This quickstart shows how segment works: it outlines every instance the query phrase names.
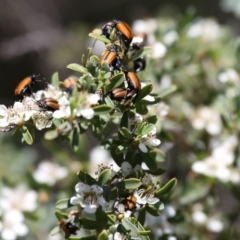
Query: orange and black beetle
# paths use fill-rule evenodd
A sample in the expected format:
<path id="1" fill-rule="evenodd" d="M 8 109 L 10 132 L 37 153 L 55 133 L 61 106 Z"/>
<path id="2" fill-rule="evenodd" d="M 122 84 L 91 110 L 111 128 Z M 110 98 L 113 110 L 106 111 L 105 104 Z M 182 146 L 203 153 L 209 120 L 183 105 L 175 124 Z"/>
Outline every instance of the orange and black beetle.
<path id="1" fill-rule="evenodd" d="M 25 95 L 26 96 L 32 95 L 32 88 L 35 83 L 39 81 L 43 81 L 38 77 L 41 75 L 33 75 L 25 78 L 19 83 L 15 89 L 15 94 L 21 101 Z"/>
<path id="2" fill-rule="evenodd" d="M 58 101 L 52 98 L 43 98 L 37 101 L 39 107 L 45 109 L 43 110 L 52 111 L 59 110 L 59 106 Z"/>
<path id="3" fill-rule="evenodd" d="M 102 35 L 111 40 L 111 34 L 114 29 L 118 38 L 124 45 L 127 51 L 134 37 L 133 32 L 129 25 L 125 22 L 114 20 L 112 21 L 107 23 L 102 27 Z"/>

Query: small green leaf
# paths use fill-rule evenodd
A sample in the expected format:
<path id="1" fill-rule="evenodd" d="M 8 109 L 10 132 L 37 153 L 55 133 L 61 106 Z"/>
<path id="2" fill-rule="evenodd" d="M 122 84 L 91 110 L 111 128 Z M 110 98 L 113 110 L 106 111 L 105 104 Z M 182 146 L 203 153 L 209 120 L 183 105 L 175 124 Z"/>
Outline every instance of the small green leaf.
<path id="1" fill-rule="evenodd" d="M 111 90 L 116 88 L 118 87 L 124 82 L 123 73 L 121 73 L 116 75 L 110 79 L 110 83 L 106 85 L 105 89 L 107 93 L 108 92 L 111 91 Z"/>
<path id="2" fill-rule="evenodd" d="M 108 239 L 108 234 L 106 230 L 104 230 L 98 235 L 97 240 L 108 240 L 109 238 Z"/>
<path id="3" fill-rule="evenodd" d="M 133 133 L 126 128 L 124 127 L 121 128 L 119 128 L 118 131 L 119 138 L 121 138 L 122 137 L 125 141 L 125 139 L 130 140 L 133 138 L 132 134 Z"/>
<path id="4" fill-rule="evenodd" d="M 84 67 L 78 64 L 74 63 L 67 65 L 67 68 L 71 69 L 75 71 L 80 72 L 84 74 L 88 74 L 88 70 Z"/>
<path id="5" fill-rule="evenodd" d="M 177 86 L 175 85 L 171 85 L 171 86 L 164 89 L 160 91 L 159 96 L 160 97 L 162 98 L 172 93 L 177 90 Z"/>
<path id="6" fill-rule="evenodd" d="M 62 199 L 58 201 L 57 201 L 55 205 L 56 208 L 61 209 L 66 209 L 72 206 L 70 203 L 70 199 Z"/>
<path id="7" fill-rule="evenodd" d="M 103 186 L 108 182 L 111 177 L 111 173 L 112 173 L 111 169 L 106 169 L 102 171 L 99 176 L 97 183 L 99 186 Z"/>
<path id="8" fill-rule="evenodd" d="M 101 104 L 103 105 L 96 106 L 92 108 L 94 111 L 95 115 L 99 115 L 107 113 L 111 111 L 112 109 L 113 108 L 108 105 Z"/>
<path id="9" fill-rule="evenodd" d="M 59 76 L 58 72 L 55 72 L 52 76 L 51 80 L 51 84 L 55 87 L 59 87 Z"/>
<path id="10" fill-rule="evenodd" d="M 142 136 L 147 134 L 152 131 L 155 126 L 154 124 L 147 124 L 149 125 L 145 125 L 141 130 L 141 133 L 138 134 L 141 134 Z"/>
<path id="11" fill-rule="evenodd" d="M 102 227 L 102 222 L 91 220 L 84 218 L 82 218 L 81 221 L 81 226 L 86 229 L 94 230 L 98 229 Z"/>
<path id="12" fill-rule="evenodd" d="M 128 111 L 124 111 L 121 119 L 120 126 L 121 127 L 126 127 L 127 129 L 128 125 Z"/>
<path id="13" fill-rule="evenodd" d="M 140 185 L 141 187 L 142 182 L 139 179 L 135 178 L 128 178 L 130 179 L 125 179 L 121 182 L 120 182 L 116 184 L 120 187 L 122 187 L 126 189 L 137 189 Z"/>
<path id="14" fill-rule="evenodd" d="M 52 140 L 58 137 L 58 132 L 55 130 L 49 130 L 51 131 L 47 131 L 44 135 L 44 138 L 47 140 Z"/>
<path id="15" fill-rule="evenodd" d="M 111 43 L 111 41 L 104 36 L 103 35 L 99 35 L 94 33 L 89 33 L 89 36 L 95 39 L 103 42 L 109 44 L 107 43 Z"/>
<path id="16" fill-rule="evenodd" d="M 153 205 L 148 205 L 148 203 L 145 207 L 146 211 L 150 213 L 151 215 L 155 216 L 159 216 L 160 215 L 160 211 Z"/>
<path id="17" fill-rule="evenodd" d="M 138 94 L 134 100 L 135 104 L 136 103 L 151 93 L 153 86 L 152 84 L 147 84 L 149 85 L 144 86 Z"/>
<path id="18" fill-rule="evenodd" d="M 146 115 L 148 112 L 148 108 L 144 105 L 143 105 L 138 102 L 139 103 L 136 103 L 135 107 L 136 105 L 136 112 L 142 115 Z"/>
<path id="19" fill-rule="evenodd" d="M 50 235 L 53 236 L 60 232 L 60 230 L 59 226 L 56 226 L 51 230 Z"/>
<path id="20" fill-rule="evenodd" d="M 22 132 L 22 138 L 23 136 L 22 142 L 24 142 L 24 140 L 27 144 L 32 145 L 33 141 L 32 135 L 30 133 L 27 127 L 25 126 L 24 126 L 20 128 L 21 134 Z"/>
<path id="21" fill-rule="evenodd" d="M 71 236 L 67 239 L 70 240 L 96 240 L 96 235 L 93 235 L 85 237 L 73 236 Z"/>
<path id="22" fill-rule="evenodd" d="M 80 181 L 86 184 L 90 185 L 97 184 L 97 181 L 93 178 L 87 173 L 82 171 L 79 171 L 77 174 L 78 177 Z"/>
<path id="23" fill-rule="evenodd" d="M 124 228 L 128 231 L 129 231 L 130 236 L 135 237 L 135 238 L 139 237 L 139 233 L 138 230 L 135 225 L 133 225 L 130 221 L 125 218 L 123 218 L 121 222 Z"/>
<path id="24" fill-rule="evenodd" d="M 133 54 L 135 55 L 128 60 L 133 61 L 141 57 L 151 53 L 153 51 L 152 47 L 149 47 L 147 46 L 140 49 L 140 50 L 135 53 L 137 54 Z"/>
<path id="25" fill-rule="evenodd" d="M 142 159 L 142 161 L 147 165 L 150 170 L 154 170 L 157 169 L 157 164 L 155 160 L 155 157 L 150 154 L 149 152 L 145 153 L 141 151 L 140 152 Z"/>
<path id="26" fill-rule="evenodd" d="M 77 151 L 79 147 L 79 130 L 78 128 L 74 128 L 74 129 L 71 133 L 71 146 L 74 151 Z"/>
<path id="27" fill-rule="evenodd" d="M 154 123 L 156 123 L 158 119 L 156 115 L 153 115 L 149 117 L 144 120 L 148 123 L 156 124 Z"/>
<path id="28" fill-rule="evenodd" d="M 156 169 L 152 170 L 146 170 L 144 171 L 154 176 L 159 176 L 165 173 L 166 171 L 166 170 L 162 168 L 157 168 L 159 169 L 154 170 Z"/>
<path id="29" fill-rule="evenodd" d="M 161 196 L 166 194 L 170 192 L 173 187 L 175 187 L 175 186 L 177 183 L 177 179 L 175 178 L 171 179 L 170 181 L 157 191 L 155 192 L 155 196 L 158 198 L 162 197 Z"/>
<path id="30" fill-rule="evenodd" d="M 112 145 L 111 150 L 111 156 L 118 165 L 119 166 L 121 166 L 122 162 L 124 161 L 123 152 L 122 152 L 118 154 L 116 152 L 117 147 L 116 145 Z"/>

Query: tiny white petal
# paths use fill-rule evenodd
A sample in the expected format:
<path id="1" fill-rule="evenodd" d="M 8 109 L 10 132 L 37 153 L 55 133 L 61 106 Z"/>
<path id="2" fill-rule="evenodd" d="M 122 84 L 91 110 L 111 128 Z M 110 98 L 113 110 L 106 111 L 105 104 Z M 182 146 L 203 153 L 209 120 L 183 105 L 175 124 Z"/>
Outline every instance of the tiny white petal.
<path id="1" fill-rule="evenodd" d="M 92 214 L 96 212 L 97 208 L 97 206 L 93 204 L 89 205 L 86 205 L 84 209 L 85 212 Z"/>
<path id="2" fill-rule="evenodd" d="M 75 196 L 70 198 L 70 203 L 73 205 L 75 205 L 80 202 L 80 199 L 77 197 Z"/>
<path id="3" fill-rule="evenodd" d="M 90 108 L 89 109 L 81 110 L 81 114 L 84 118 L 88 119 L 92 119 L 94 115 L 94 110 Z"/>
<path id="4" fill-rule="evenodd" d="M 139 148 L 142 152 L 147 153 L 148 152 L 148 148 L 142 143 L 140 143 L 139 146 Z"/>

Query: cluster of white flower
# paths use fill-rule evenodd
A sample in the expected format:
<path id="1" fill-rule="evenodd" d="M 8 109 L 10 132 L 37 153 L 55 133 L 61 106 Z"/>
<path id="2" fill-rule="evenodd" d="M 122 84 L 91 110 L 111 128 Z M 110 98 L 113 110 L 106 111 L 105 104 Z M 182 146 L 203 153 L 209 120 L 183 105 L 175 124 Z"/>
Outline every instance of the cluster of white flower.
<path id="1" fill-rule="evenodd" d="M 8 108 L 4 105 L 0 105 L 0 131 L 9 131 L 16 126 L 21 127 L 31 120 L 37 129 L 41 130 L 45 128 L 49 128 L 52 126 L 52 122 L 54 118 L 59 119 L 66 119 L 71 116 L 76 117 L 74 116 L 80 117 L 81 116 L 87 119 L 91 119 L 94 115 L 94 111 L 90 106 L 97 105 L 100 98 L 98 94 L 88 94 L 85 92 L 81 92 L 79 98 L 82 101 L 73 109 L 70 108 L 70 96 L 67 92 L 60 89 L 49 84 L 47 89 L 38 91 L 32 94 L 34 97 L 29 97 L 25 96 L 22 101 L 18 101 L 14 103 L 14 105 Z M 45 98 L 50 98 L 56 100 L 57 108 L 49 110 L 48 108 L 43 108 L 39 101 Z"/>
<path id="2" fill-rule="evenodd" d="M 190 120 L 193 127 L 198 130 L 205 130 L 211 135 L 216 135 L 220 133 L 222 129 L 222 124 L 221 120 L 220 115 L 218 112 L 213 109 L 209 107 L 203 106 L 205 107 L 200 107 L 195 111 L 194 111 L 190 117 Z"/>
<path id="3" fill-rule="evenodd" d="M 205 226 L 208 231 L 213 232 L 220 232 L 224 229 L 224 225 L 222 220 L 221 220 L 220 216 L 215 215 L 209 216 L 203 211 L 203 206 L 200 204 L 197 204 L 193 205 L 192 219 L 194 224 L 200 227 L 201 227 Z"/>
<path id="4" fill-rule="evenodd" d="M 197 161 L 193 163 L 192 168 L 193 171 L 207 176 L 216 178 L 223 182 L 231 182 L 234 184 L 239 184 L 240 182 L 240 178 L 239 169 L 233 167 L 233 166 L 235 155 L 234 151 L 238 143 L 237 137 L 235 136 L 229 136 L 224 142 L 213 148 L 211 156 L 208 157 L 201 161 Z"/>
<path id="5" fill-rule="evenodd" d="M 141 136 L 140 135 L 139 144 L 139 148 L 142 152 L 147 153 L 148 151 L 148 150 L 147 146 L 152 147 L 156 147 L 160 145 L 161 141 L 158 139 L 156 137 L 157 130 L 155 126 L 154 126 L 152 130 L 148 133 Z M 137 133 L 138 129 L 137 125 L 140 123 L 144 122 L 143 118 L 141 115 L 137 114 L 130 120 L 130 124 L 129 128 L 132 129 L 133 132 Z"/>
<path id="6" fill-rule="evenodd" d="M 50 161 L 44 160 L 40 162 L 37 168 L 34 172 L 33 174 L 33 178 L 39 183 L 46 184 L 50 186 L 52 186 L 57 182 L 55 181 L 60 180 L 66 177 L 68 173 L 68 169 L 65 167 L 58 166 L 60 165 L 58 164 Z"/>
<path id="7" fill-rule="evenodd" d="M 4 105 L 0 105 L 0 130 L 3 131 L 9 131 L 13 128 L 17 126 L 21 127 L 22 126 L 27 122 L 31 120 L 33 121 L 37 129 L 41 130 L 42 129 L 51 127 L 52 123 L 51 118 L 52 120 L 52 112 L 50 111 L 43 111 L 39 106 L 38 102 L 34 99 L 31 97 L 25 97 L 22 102 L 19 101 L 15 102 L 13 106 L 8 108 Z"/>
<path id="8" fill-rule="evenodd" d="M 114 210 L 117 214 L 122 214 L 124 218 L 129 218 L 132 214 L 135 207 L 140 206 L 147 204 L 156 204 L 160 200 L 153 195 L 158 188 L 158 185 L 155 177 L 149 174 L 145 174 L 145 176 L 141 179 L 142 181 L 141 188 L 133 190 L 128 194 L 134 198 L 133 208 L 129 208 L 125 206 L 124 202 L 119 200 L 118 197 L 115 201 L 107 202 L 105 198 L 103 197 L 104 193 L 104 188 L 94 184 L 90 186 L 82 182 L 77 183 L 75 187 L 75 191 L 77 192 L 77 196 L 71 197 L 70 202 L 73 205 L 80 205 L 86 213 L 92 214 L 96 212 L 98 206 L 101 206 L 104 211 L 109 211 Z M 136 171 L 141 169 L 141 167 L 137 165 L 133 170 L 132 166 L 126 161 L 122 163 L 120 170 L 116 172 L 112 170 L 111 184 L 110 185 L 114 186 L 114 184 L 122 181 L 123 179 L 128 177 L 129 175 L 136 174 Z M 105 169 L 109 167 L 105 167 Z"/>
<path id="9" fill-rule="evenodd" d="M 22 237 L 28 234 L 28 227 L 24 223 L 24 216 L 22 211 L 33 212 L 37 207 L 37 193 L 32 190 L 28 190 L 25 185 L 19 185 L 15 188 L 2 187 L 0 191 L 0 211 L 1 217 L 0 224 L 1 240 L 15 240 L 18 236 Z"/>

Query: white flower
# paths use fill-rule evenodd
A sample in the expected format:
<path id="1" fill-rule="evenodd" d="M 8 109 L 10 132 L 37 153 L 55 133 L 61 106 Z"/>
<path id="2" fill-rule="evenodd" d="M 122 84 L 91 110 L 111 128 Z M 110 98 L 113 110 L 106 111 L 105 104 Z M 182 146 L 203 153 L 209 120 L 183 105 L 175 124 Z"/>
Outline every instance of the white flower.
<path id="1" fill-rule="evenodd" d="M 94 110 L 90 108 L 89 109 L 85 109 L 81 110 L 76 113 L 77 116 L 82 116 L 87 119 L 92 119 L 94 115 Z"/>
<path id="2" fill-rule="evenodd" d="M 222 222 L 218 219 L 213 218 L 209 218 L 206 224 L 206 227 L 209 231 L 214 232 L 221 232 L 223 230 L 224 226 Z"/>
<path id="3" fill-rule="evenodd" d="M 155 59 L 158 58 L 162 58 L 166 55 L 167 51 L 167 47 L 162 43 L 161 42 L 157 42 L 155 43 L 154 43 L 152 47 L 153 47 L 153 51 L 151 55 L 151 57 Z"/>
<path id="4" fill-rule="evenodd" d="M 38 182 L 40 183 L 44 183 L 50 186 L 53 186 L 56 182 L 56 181 L 64 178 L 67 176 L 68 172 L 67 168 L 59 166 L 57 163 L 55 163 L 48 161 L 41 161 L 37 168 L 33 174 L 33 178 Z"/>
<path id="5" fill-rule="evenodd" d="M 41 130 L 45 128 L 50 128 L 52 125 L 52 121 L 53 119 L 52 114 L 54 114 L 50 111 L 37 111 L 39 112 L 35 112 L 32 117 L 33 121 L 35 125 L 38 130 Z"/>
<path id="6" fill-rule="evenodd" d="M 59 110 L 54 111 L 53 116 L 53 117 L 58 119 L 66 117 L 69 117 L 71 114 L 70 103 L 67 97 L 65 95 L 61 97 L 58 101 L 59 106 Z"/>
<path id="7" fill-rule="evenodd" d="M 2 189 L 0 199 L 0 207 L 5 210 L 5 211 L 13 208 L 22 211 L 33 211 L 36 209 L 37 205 L 37 194 L 36 192 L 32 190 L 28 190 L 26 186 L 24 185 L 18 185 L 15 189 L 11 189 L 7 187 L 2 187 Z M 21 201 L 18 200 L 21 199 Z"/>
<path id="8" fill-rule="evenodd" d="M 147 147 L 146 146 L 146 145 L 151 147 L 155 147 L 159 145 L 160 145 L 161 141 L 158 139 L 156 139 L 156 127 L 154 127 L 149 133 L 142 136 L 140 140 L 139 147 L 139 148 L 142 152 L 147 153 L 148 151 Z"/>
<path id="9" fill-rule="evenodd" d="M 157 24 L 156 20 L 152 19 L 149 19 L 145 20 L 135 20 L 133 23 L 132 28 L 135 33 L 148 33 L 146 34 L 153 33 L 157 28 Z"/>
<path id="10" fill-rule="evenodd" d="M 91 105 L 98 105 L 99 103 L 100 98 L 99 94 L 88 94 L 87 97 L 86 101 Z"/>
<path id="11" fill-rule="evenodd" d="M 208 157 L 201 161 L 196 161 L 192 166 L 192 170 L 198 173 L 203 174 L 210 177 L 214 177 L 224 182 L 229 182 L 238 183 L 240 178 L 240 174 L 234 169 L 232 165 L 234 161 L 234 152 L 237 145 L 237 140 L 236 136 L 231 136 L 223 142 L 223 143 L 213 149 L 211 156 Z"/>
<path id="12" fill-rule="evenodd" d="M 19 236 L 21 237 L 26 235 L 28 233 L 28 229 L 26 225 L 23 223 L 24 219 L 24 217 L 22 213 L 18 210 L 14 209 L 11 209 L 2 215 L 2 224 L 1 235 L 1 239 L 6 240 L 15 240 Z"/>
<path id="13" fill-rule="evenodd" d="M 208 107 L 200 107 L 194 112 L 190 118 L 191 123 L 194 128 L 198 130 L 202 130 L 205 129 L 209 134 L 214 135 L 221 133 L 222 125 L 219 113 L 212 109 Z"/>
<path id="14" fill-rule="evenodd" d="M 167 45 L 169 46 L 173 44 L 174 42 L 178 40 L 179 36 L 177 32 L 174 30 L 172 30 L 168 32 L 163 36 L 163 42 Z"/>
<path id="15" fill-rule="evenodd" d="M 190 38 L 195 38 L 200 37 L 204 40 L 210 42 L 208 41 L 213 41 L 221 36 L 221 29 L 219 25 L 214 20 L 210 19 L 202 19 L 197 22 L 190 25 L 187 31 L 187 36 Z"/>
<path id="16" fill-rule="evenodd" d="M 83 209 L 84 207 L 84 211 L 91 214 L 95 213 L 99 205 L 103 208 L 105 208 L 106 202 L 103 196 L 102 197 L 103 190 L 100 186 L 96 185 L 94 185 L 90 186 L 81 182 L 80 182 L 76 184 L 75 189 L 77 193 L 77 196 L 75 196 L 70 199 L 70 203 L 73 205 L 80 204 Z"/>
<path id="17" fill-rule="evenodd" d="M 0 127 L 7 127 L 9 125 L 8 120 L 8 110 L 6 106 L 4 105 L 0 105 Z"/>
<path id="18" fill-rule="evenodd" d="M 224 71 L 220 72 L 218 76 L 218 80 L 223 83 L 229 82 L 233 82 L 234 83 L 239 84 L 240 80 L 239 74 L 236 72 L 237 71 L 231 68 L 227 68 L 229 69 L 225 69 Z"/>

